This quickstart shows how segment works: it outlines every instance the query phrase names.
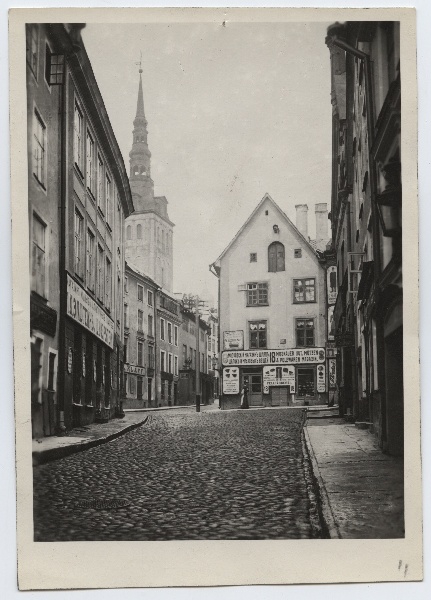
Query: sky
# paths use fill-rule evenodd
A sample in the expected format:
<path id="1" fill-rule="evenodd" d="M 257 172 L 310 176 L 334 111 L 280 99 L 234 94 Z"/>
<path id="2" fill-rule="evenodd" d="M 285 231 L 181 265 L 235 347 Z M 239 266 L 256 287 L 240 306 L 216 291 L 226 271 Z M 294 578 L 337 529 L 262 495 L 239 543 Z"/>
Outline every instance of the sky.
<path id="1" fill-rule="evenodd" d="M 266 193 L 270 194 L 295 224 L 295 204 L 309 204 L 309 234 L 312 238 L 315 230 L 314 204 L 324 202 L 330 203 L 331 167 L 331 114 L 329 52 L 324 42 L 328 23 L 229 23 L 219 23 L 88 24 L 82 33 L 85 45 L 128 171 L 139 79 L 138 64 L 142 51 L 142 71 L 145 111 L 148 124 L 148 143 L 152 155 L 151 170 L 155 194 L 167 196 L 169 216 L 174 223 L 174 292 L 199 294 L 213 302 L 217 297 L 217 279 L 209 271 L 209 265 L 216 260 Z"/>

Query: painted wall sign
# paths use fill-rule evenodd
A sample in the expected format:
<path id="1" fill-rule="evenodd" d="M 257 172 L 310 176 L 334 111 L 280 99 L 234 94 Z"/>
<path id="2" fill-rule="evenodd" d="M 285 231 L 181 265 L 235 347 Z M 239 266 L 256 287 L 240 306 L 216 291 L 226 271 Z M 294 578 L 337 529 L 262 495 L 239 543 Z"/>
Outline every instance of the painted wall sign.
<path id="1" fill-rule="evenodd" d="M 290 393 L 295 393 L 295 367 L 292 365 L 283 365 L 277 366 L 275 365 L 263 366 L 263 393 L 269 393 L 269 388 L 273 386 L 290 386 Z"/>
<path id="2" fill-rule="evenodd" d="M 338 289 L 337 280 L 337 266 L 331 266 L 327 268 L 327 287 L 328 305 L 335 305 L 336 301 Z"/>
<path id="3" fill-rule="evenodd" d="M 317 393 L 321 393 L 326 391 L 326 372 L 325 365 L 321 364 L 320 363 L 317 367 Z"/>
<path id="4" fill-rule="evenodd" d="M 76 321 L 97 337 L 112 349 L 114 337 L 114 323 L 110 317 L 103 311 L 81 286 L 76 283 L 68 273 L 67 278 L 67 315 Z"/>
<path id="5" fill-rule="evenodd" d="M 335 306 L 330 306 L 329 305 L 327 314 L 328 330 L 328 340 L 334 341 L 335 331 L 334 310 Z"/>
<path id="6" fill-rule="evenodd" d="M 224 351 L 222 354 L 222 365 L 254 365 L 279 364 L 321 363 L 325 361 L 325 348 L 286 348 L 288 349 L 268 350 L 254 350 L 232 351 Z"/>
<path id="7" fill-rule="evenodd" d="M 223 331 L 223 349 L 226 350 L 242 350 L 244 347 L 244 333 L 241 329 L 236 331 Z"/>
<path id="8" fill-rule="evenodd" d="M 336 360 L 335 358 L 331 358 L 329 359 L 328 360 L 328 372 L 329 388 L 331 389 L 335 389 L 336 387 Z"/>
<path id="9" fill-rule="evenodd" d="M 141 366 L 132 365 L 125 363 L 124 366 L 124 372 L 127 373 L 141 376 L 145 376 L 146 374 L 146 368 Z"/>
<path id="10" fill-rule="evenodd" d="M 239 394 L 239 367 L 228 367 L 223 369 L 223 394 Z"/>

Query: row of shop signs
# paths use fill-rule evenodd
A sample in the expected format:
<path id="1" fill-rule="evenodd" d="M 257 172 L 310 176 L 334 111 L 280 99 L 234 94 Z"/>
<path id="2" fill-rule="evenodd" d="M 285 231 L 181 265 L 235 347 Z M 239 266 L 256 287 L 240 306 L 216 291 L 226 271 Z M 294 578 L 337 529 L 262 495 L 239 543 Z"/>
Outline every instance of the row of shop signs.
<path id="1" fill-rule="evenodd" d="M 287 349 L 268 350 L 270 349 L 259 350 L 222 351 L 222 366 L 245 366 L 274 365 L 313 363 L 324 363 L 326 357 L 324 348 L 285 348 Z"/>

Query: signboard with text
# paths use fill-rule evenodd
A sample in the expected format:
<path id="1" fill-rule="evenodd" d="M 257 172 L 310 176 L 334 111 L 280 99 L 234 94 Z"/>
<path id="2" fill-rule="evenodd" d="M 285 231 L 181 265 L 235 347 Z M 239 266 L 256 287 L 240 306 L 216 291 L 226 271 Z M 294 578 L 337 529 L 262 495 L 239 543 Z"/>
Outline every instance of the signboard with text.
<path id="1" fill-rule="evenodd" d="M 146 374 L 146 368 L 141 366 L 131 365 L 126 363 L 125 365 L 124 363 L 124 372 L 130 374 L 138 375 L 141 376 L 145 376 Z"/>
<path id="2" fill-rule="evenodd" d="M 334 312 L 334 306 L 329 306 L 328 309 L 327 313 L 328 333 L 328 340 L 333 341 L 334 339 L 335 333 Z"/>
<path id="3" fill-rule="evenodd" d="M 269 388 L 275 386 L 279 387 L 284 386 L 290 387 L 290 393 L 295 393 L 295 367 L 292 365 L 282 365 L 278 366 L 274 365 L 268 365 L 263 367 L 263 393 L 269 393 Z"/>
<path id="4" fill-rule="evenodd" d="M 114 322 L 97 304 L 82 287 L 78 284 L 67 273 L 67 315 L 73 319 L 107 345 L 112 349 L 114 345 Z"/>
<path id="5" fill-rule="evenodd" d="M 223 351 L 222 356 L 222 364 L 227 366 L 234 365 L 242 366 L 245 365 L 286 364 L 317 363 L 321 363 L 325 361 L 325 348 L 285 348 L 287 349 L 268 350 L 254 350 L 232 351 Z"/>
<path id="6" fill-rule="evenodd" d="M 337 297 L 337 288 L 338 290 L 337 281 L 337 266 L 329 266 L 327 269 L 327 289 L 328 305 L 335 305 Z"/>
<path id="7" fill-rule="evenodd" d="M 223 331 L 223 349 L 226 350 L 236 349 L 237 350 L 242 350 L 244 347 L 244 333 L 241 329 L 236 331 Z"/>
<path id="8" fill-rule="evenodd" d="M 326 391 L 326 372 L 325 365 L 321 364 L 320 363 L 317 367 L 317 393 L 321 393 Z"/>
<path id="9" fill-rule="evenodd" d="M 223 369 L 223 394 L 239 394 L 239 367 L 228 367 Z"/>
<path id="10" fill-rule="evenodd" d="M 331 358 L 329 359 L 328 360 L 328 372 L 329 388 L 331 389 L 335 389 L 336 387 L 336 360 L 335 358 Z"/>

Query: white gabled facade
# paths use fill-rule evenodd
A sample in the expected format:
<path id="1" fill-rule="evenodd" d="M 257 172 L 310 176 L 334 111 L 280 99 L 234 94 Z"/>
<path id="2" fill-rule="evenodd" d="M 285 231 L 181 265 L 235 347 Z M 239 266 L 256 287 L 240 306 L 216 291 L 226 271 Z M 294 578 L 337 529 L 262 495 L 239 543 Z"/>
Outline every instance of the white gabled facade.
<path id="1" fill-rule="evenodd" d="M 267 193 L 258 206 L 226 249 L 211 267 L 219 276 L 220 346 L 223 378 L 221 408 L 232 408 L 239 405 L 240 396 L 231 380 L 239 381 L 239 391 L 245 382 L 249 389 L 249 401 L 251 405 L 297 405 L 325 403 L 327 396 L 326 355 L 326 303 L 325 270 L 311 244 L 298 230 Z"/>

